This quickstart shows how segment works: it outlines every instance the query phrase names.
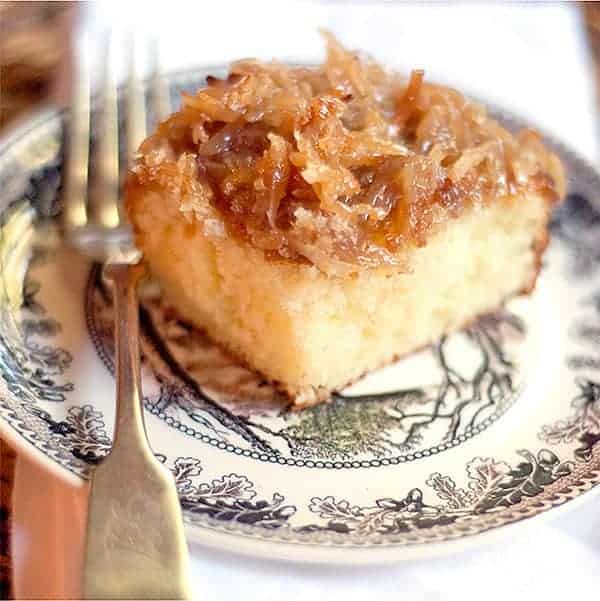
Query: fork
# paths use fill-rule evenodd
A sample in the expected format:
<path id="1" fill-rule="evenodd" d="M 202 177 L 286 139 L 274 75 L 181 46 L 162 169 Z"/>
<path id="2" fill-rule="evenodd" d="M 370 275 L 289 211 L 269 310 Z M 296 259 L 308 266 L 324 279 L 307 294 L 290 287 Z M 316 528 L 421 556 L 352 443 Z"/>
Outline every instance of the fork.
<path id="1" fill-rule="evenodd" d="M 113 287 L 115 323 L 116 373 L 116 415 L 114 439 L 110 453 L 96 468 L 92 475 L 87 520 L 82 589 L 83 597 L 89 599 L 190 599 L 187 552 L 179 502 L 173 477 L 154 455 L 148 443 L 144 424 L 140 385 L 139 320 L 136 287 L 143 273 L 140 255 L 133 245 L 119 199 L 119 136 L 117 90 L 112 63 L 115 58 L 115 39 L 111 35 L 106 45 L 105 71 L 100 102 L 102 109 L 98 123 L 97 164 L 88 190 L 90 127 L 90 70 L 87 58 L 87 44 L 83 43 L 76 70 L 68 133 L 64 183 L 62 225 L 66 241 L 88 257 L 104 264 L 104 275 Z M 135 41 L 131 40 L 131 57 L 127 89 L 126 128 L 128 155 L 132 157 L 145 134 L 146 116 L 145 97 L 137 66 Z M 153 93 L 155 113 L 163 115 L 166 95 L 157 70 L 154 68 Z"/>

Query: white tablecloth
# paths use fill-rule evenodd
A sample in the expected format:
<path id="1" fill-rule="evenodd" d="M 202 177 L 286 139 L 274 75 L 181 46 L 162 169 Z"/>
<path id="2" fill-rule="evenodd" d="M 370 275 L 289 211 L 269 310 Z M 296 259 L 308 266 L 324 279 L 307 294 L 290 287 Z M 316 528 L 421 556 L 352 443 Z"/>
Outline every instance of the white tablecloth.
<path id="1" fill-rule="evenodd" d="M 96 3 L 87 10 L 86 27 L 95 35 L 116 18 L 123 25 L 134 22 L 136 29 L 152 33 L 159 31 L 163 39 L 163 61 L 167 69 L 195 64 L 216 64 L 241 56 L 317 59 L 322 46 L 315 29 L 323 26 L 335 32 L 348 45 L 365 49 L 386 63 L 406 69 L 421 67 L 434 79 L 444 80 L 510 108 L 571 144 L 593 161 L 599 158 L 593 80 L 580 19 L 575 5 L 425 5 L 393 3 L 354 3 L 270 2 L 220 2 L 155 3 L 174 12 L 165 15 L 148 3 Z M 518 536 L 448 557 L 373 567 L 331 567 L 258 560 L 193 546 L 191 550 L 194 585 L 198 600 L 289 601 L 391 599 L 429 600 L 438 599 L 550 599 L 597 595 L 600 570 L 600 504 L 594 500 L 574 510 L 532 522 Z M 15 487 L 14 541 L 15 589 L 18 598 L 77 598 L 86 492 L 56 480 L 21 456 L 18 460 Z"/>

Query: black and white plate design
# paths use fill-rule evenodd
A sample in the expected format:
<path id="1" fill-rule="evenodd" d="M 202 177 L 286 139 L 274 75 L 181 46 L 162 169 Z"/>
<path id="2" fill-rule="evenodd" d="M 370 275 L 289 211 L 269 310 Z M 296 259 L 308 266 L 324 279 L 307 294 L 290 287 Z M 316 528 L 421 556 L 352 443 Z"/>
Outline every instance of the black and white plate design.
<path id="1" fill-rule="evenodd" d="M 570 179 L 569 197 L 554 215 L 551 242 L 537 289 L 531 297 L 512 301 L 504 310 L 420 353 L 370 375 L 334 398 L 333 402 L 290 414 L 273 388 L 222 352 L 162 305 L 151 289 L 144 291 L 141 315 L 146 422 L 153 450 L 175 475 L 190 539 L 259 555 L 321 561 L 376 561 L 429 555 L 473 541 L 561 506 L 568 506 L 600 484 L 600 175 L 569 149 L 550 141 L 564 160 Z M 114 395 L 111 303 L 98 268 L 58 245 L 52 219 L 59 210 L 56 194 L 60 186 L 62 115 L 48 110 L 0 141 L 0 432 L 54 473 L 82 483 L 110 448 L 114 416 Z M 205 73 L 196 71 L 171 77 L 173 94 L 199 86 Z M 510 127 L 523 127 L 522 121 L 500 110 L 495 113 Z"/>

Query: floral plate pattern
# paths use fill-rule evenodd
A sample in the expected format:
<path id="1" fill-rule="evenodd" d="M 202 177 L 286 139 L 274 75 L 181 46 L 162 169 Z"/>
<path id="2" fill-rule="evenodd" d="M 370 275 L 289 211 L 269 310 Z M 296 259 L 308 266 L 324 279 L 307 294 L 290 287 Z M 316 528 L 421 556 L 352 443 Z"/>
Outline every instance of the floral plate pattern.
<path id="1" fill-rule="evenodd" d="M 466 542 L 574 500 L 600 483 L 600 246 L 599 174 L 569 150 L 555 143 L 570 174 L 570 196 L 554 215 L 551 243 L 537 290 L 530 298 L 513 300 L 506 308 L 418 354 L 371 375 L 333 398 L 333 402 L 300 412 L 289 413 L 274 389 L 176 317 L 150 284 L 142 291 L 141 316 L 144 400 L 148 432 L 155 453 L 174 473 L 190 538 L 262 555 L 329 561 L 391 559 L 427 554 L 458 541 Z M 21 448 L 32 453 L 54 472 L 80 482 L 110 449 L 114 415 L 111 301 L 99 269 L 58 245 L 53 218 L 59 211 L 61 115 L 48 111 L 0 142 L 0 430 Z M 173 95 L 202 81 L 202 73 L 194 72 L 171 77 Z M 519 119 L 497 111 L 510 128 L 523 126 Z"/>

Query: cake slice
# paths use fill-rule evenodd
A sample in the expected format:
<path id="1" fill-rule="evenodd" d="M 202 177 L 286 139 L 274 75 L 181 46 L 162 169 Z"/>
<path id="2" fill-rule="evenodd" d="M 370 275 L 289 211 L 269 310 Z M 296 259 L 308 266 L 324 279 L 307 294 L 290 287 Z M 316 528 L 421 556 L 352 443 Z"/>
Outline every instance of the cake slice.
<path id="1" fill-rule="evenodd" d="M 500 305 L 513 296 L 533 290 L 548 239 L 548 220 L 553 205 L 564 195 L 565 180 L 561 164 L 532 130 L 511 134 L 487 115 L 484 109 L 452 89 L 424 82 L 422 71 L 414 71 L 407 80 L 345 50 L 330 36 L 325 64 L 311 69 L 248 60 L 234 64 L 227 79 L 208 78 L 207 86 L 193 95 L 183 95 L 183 105 L 144 142 L 128 180 L 127 205 L 138 246 L 170 305 L 187 321 L 205 330 L 212 338 L 283 389 L 298 408 L 321 401 L 364 374 L 427 345 Z"/>

